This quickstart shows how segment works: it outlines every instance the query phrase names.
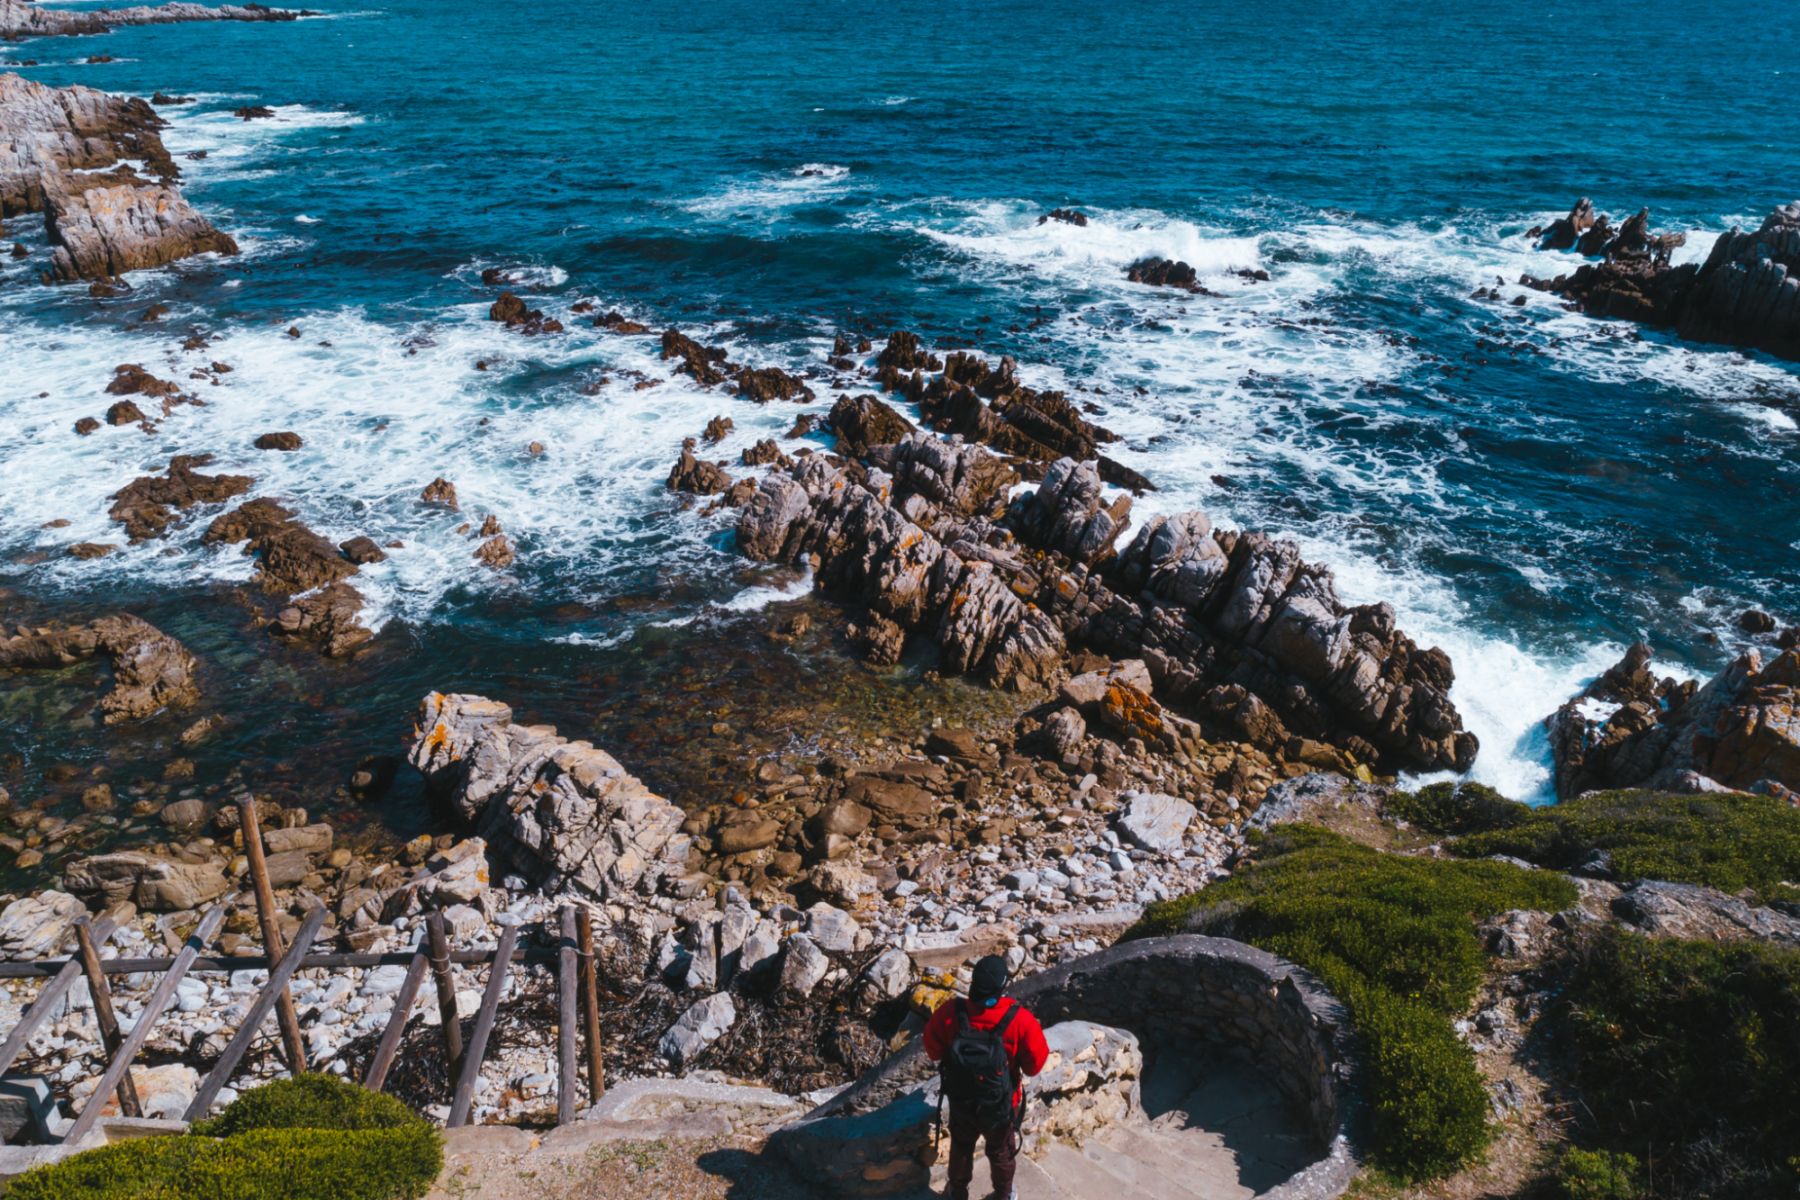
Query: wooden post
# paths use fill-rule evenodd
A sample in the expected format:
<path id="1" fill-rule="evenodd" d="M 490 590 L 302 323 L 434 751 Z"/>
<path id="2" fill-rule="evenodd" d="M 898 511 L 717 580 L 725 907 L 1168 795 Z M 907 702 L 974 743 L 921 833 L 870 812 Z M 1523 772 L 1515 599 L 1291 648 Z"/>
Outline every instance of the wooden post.
<path id="1" fill-rule="evenodd" d="M 430 964 L 433 973 L 448 1064 L 448 1075 L 453 1080 L 459 1076 L 463 1057 L 463 1046 L 453 978 L 450 963 L 448 938 L 442 913 L 434 911 L 426 917 Z"/>
<path id="2" fill-rule="evenodd" d="M 275 907 L 273 890 L 269 880 L 254 797 L 246 794 L 239 797 L 240 827 L 250 874 L 252 879 L 266 957 L 272 965 L 284 956 L 284 949 Z M 305 1071 L 307 1066 L 305 1046 L 291 993 L 284 983 L 278 997 L 278 1016 L 290 1073 L 297 1075 Z"/>
<path id="3" fill-rule="evenodd" d="M 428 968 L 429 957 L 422 949 L 413 956 L 395 1000 L 395 1005 L 377 1048 L 368 1065 L 363 1083 L 364 1088 L 374 1092 L 380 1092 L 397 1051 Z"/>
<path id="4" fill-rule="evenodd" d="M 102 969 L 98 949 L 90 933 L 88 920 L 84 918 L 76 923 L 77 949 L 89 987 L 104 1050 L 109 1058 L 117 1053 L 122 1039 L 105 974 Z M 121 1079 L 118 1091 L 120 1110 L 127 1117 L 142 1117 L 142 1107 L 134 1084 L 128 1072 Z M 106 1097 L 98 1097 L 103 1104 Z"/>
<path id="5" fill-rule="evenodd" d="M 465 1054 L 462 1070 L 458 1077 L 446 1127 L 457 1128 L 466 1124 L 472 1107 L 474 1092 L 487 1042 L 495 1022 L 503 988 L 512 962 L 512 951 L 518 935 L 519 924 L 512 922 L 504 925 L 495 959 Z"/>
<path id="6" fill-rule="evenodd" d="M 589 1104 L 597 1103 L 605 1091 L 603 1052 L 599 1011 L 598 983 L 591 913 L 586 906 L 578 906 L 577 911 L 579 939 L 581 998 L 584 1011 L 589 1070 Z"/>
<path id="7" fill-rule="evenodd" d="M 322 904 L 315 904 L 302 923 L 293 945 L 273 969 L 242 1022 L 185 1112 L 183 1119 L 192 1122 L 204 1118 L 258 1033 L 271 1008 L 275 1006 L 278 997 L 286 993 L 286 985 L 305 957 L 307 950 L 325 920 L 326 912 Z"/>
<path id="8" fill-rule="evenodd" d="M 576 1094 L 579 1071 L 577 1019 L 577 969 L 576 920 L 572 906 L 564 906 L 560 912 L 558 959 L 558 1125 L 566 1124 L 574 1119 L 576 1108 Z"/>
<path id="9" fill-rule="evenodd" d="M 30 1036 L 49 1014 L 84 970 L 78 955 L 61 964 L 0 1046 L 0 1074 L 4 1073 L 23 1050 Z M 96 945 L 105 944 L 117 927 L 112 918 L 104 916 L 92 925 L 92 937 Z"/>
<path id="10" fill-rule="evenodd" d="M 63 1139 L 64 1144 L 77 1145 L 98 1120 L 105 1098 L 117 1089 L 121 1079 L 128 1071 L 132 1060 L 149 1036 L 155 1023 L 173 998 L 177 986 L 203 948 L 217 933 L 225 918 L 228 901 L 217 905 L 203 916 L 198 927 L 179 953 L 150 996 L 132 1029 L 111 1059 L 96 1088 Z"/>

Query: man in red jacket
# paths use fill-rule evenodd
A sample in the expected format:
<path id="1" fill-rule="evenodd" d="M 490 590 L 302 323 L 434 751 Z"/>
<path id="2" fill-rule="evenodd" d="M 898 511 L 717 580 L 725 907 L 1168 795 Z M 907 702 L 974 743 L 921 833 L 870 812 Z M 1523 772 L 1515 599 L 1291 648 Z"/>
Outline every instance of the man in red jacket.
<path id="1" fill-rule="evenodd" d="M 1009 976 L 1004 959 L 987 955 L 975 965 L 967 1000 L 952 999 L 939 1006 L 926 1025 L 923 1038 L 927 1057 L 940 1064 L 943 1097 L 948 1098 L 951 1144 L 948 1168 L 948 1200 L 968 1200 L 976 1139 L 984 1140 L 993 1189 L 990 1200 L 1014 1200 L 1013 1184 L 1018 1146 L 1017 1120 L 1023 1100 L 1023 1079 L 1041 1072 L 1049 1052 L 1040 1022 L 1018 1002 L 1003 995 Z"/>

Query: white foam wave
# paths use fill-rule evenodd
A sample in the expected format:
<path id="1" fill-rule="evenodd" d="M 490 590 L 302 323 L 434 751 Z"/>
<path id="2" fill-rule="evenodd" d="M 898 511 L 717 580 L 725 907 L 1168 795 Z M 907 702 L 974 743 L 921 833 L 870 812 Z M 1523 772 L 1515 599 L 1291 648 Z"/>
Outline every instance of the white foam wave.
<path id="1" fill-rule="evenodd" d="M 1152 211 L 1090 212 L 1085 227 L 1056 220 L 1038 221 L 1042 207 L 1021 202 L 997 201 L 981 204 L 946 228 L 931 222 L 918 227 L 926 236 L 971 255 L 1037 271 L 1078 276 L 1085 282 L 1139 288 L 1123 281 L 1124 268 L 1141 259 L 1159 257 L 1188 262 L 1204 277 L 1260 266 L 1259 238 L 1238 236 Z M 1181 295 L 1163 290 L 1163 296 Z"/>
<path id="2" fill-rule="evenodd" d="M 683 202 L 680 207 L 690 214 L 711 220 L 721 220 L 745 217 L 777 218 L 786 208 L 823 202 L 849 193 L 853 188 L 850 168 L 839 164 L 807 163 L 790 171 L 766 174 L 750 179 L 739 179 L 727 183 L 715 192 Z"/>
<path id="3" fill-rule="evenodd" d="M 254 475 L 253 495 L 277 496 L 334 543 L 359 534 L 404 543 L 356 579 L 376 615 L 430 621 L 450 590 L 520 586 L 585 603 L 606 599 L 650 566 L 705 575 L 729 568 L 703 536 L 723 521 L 680 506 L 663 485 L 682 436 L 697 433 L 714 414 L 732 413 L 734 433 L 708 453 L 730 460 L 761 437 L 781 438 L 794 416 L 790 406 L 742 406 L 669 373 L 648 339 L 611 337 L 578 325 L 562 336 L 525 338 L 485 319 L 486 304 L 478 302 L 411 329 L 386 325 L 350 310 L 296 317 L 304 336 L 290 339 L 283 324 L 231 328 L 200 352 L 182 352 L 172 334 L 150 330 L 123 332 L 92 325 L 53 329 L 10 319 L 7 379 L 31 381 L 0 392 L 0 554 L 43 557 L 25 569 L 50 584 L 96 584 L 119 578 L 181 587 L 197 579 L 243 580 L 251 563 L 234 549 L 213 550 L 197 544 L 207 511 L 167 539 L 130 547 L 106 513 L 111 494 L 136 475 L 159 472 L 174 454 L 214 452 L 214 470 Z M 149 436 L 130 426 L 74 435 L 75 420 L 104 413 L 113 365 L 131 361 L 193 390 L 206 404 L 176 407 Z M 490 512 L 501 521 L 521 560 L 507 577 L 474 563 L 474 529 Z M 544 370 L 610 379 L 594 396 L 560 387 L 523 399 L 516 381 Z M 460 514 L 421 506 L 419 489 L 441 474 L 458 486 Z M 293 454 L 256 451 L 251 442 L 274 429 L 298 432 L 305 446 Z M 772 587 L 736 592 L 725 606 L 738 612 L 788 594 Z M 107 558 L 83 561 L 66 557 L 66 546 L 85 540 L 122 546 Z M 212 360 L 232 365 L 230 374 L 190 380 Z M 695 330 L 713 342 L 719 330 Z"/>

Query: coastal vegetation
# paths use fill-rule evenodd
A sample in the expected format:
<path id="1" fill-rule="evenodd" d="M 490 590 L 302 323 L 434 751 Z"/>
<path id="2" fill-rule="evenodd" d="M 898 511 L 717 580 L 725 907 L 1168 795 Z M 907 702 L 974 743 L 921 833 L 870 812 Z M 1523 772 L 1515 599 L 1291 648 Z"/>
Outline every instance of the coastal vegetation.
<path id="1" fill-rule="evenodd" d="M 426 1194 L 443 1165 L 442 1139 L 436 1128 L 391 1097 L 376 1095 L 330 1076 L 304 1075 L 271 1083 L 244 1094 L 215 1119 L 195 1124 L 187 1134 L 135 1139 L 87 1151 L 23 1175 L 7 1189 L 11 1200 L 361 1200 L 409 1200 Z"/>
<path id="2" fill-rule="evenodd" d="M 1485 974 L 1484 954 L 1475 936 L 1475 921 L 1512 909 L 1560 910 L 1575 903 L 1575 888 L 1562 877 L 1503 864 L 1448 861 L 1385 854 L 1314 826 L 1294 826 L 1261 837 L 1253 864 L 1198 892 L 1151 907 L 1128 937 L 1193 931 L 1237 938 L 1293 960 L 1318 974 L 1347 1005 L 1366 1046 L 1376 1165 L 1402 1180 L 1443 1174 L 1470 1160 L 1486 1145 L 1488 1104 L 1472 1052 L 1457 1036 L 1450 1022 L 1467 1008 Z"/>

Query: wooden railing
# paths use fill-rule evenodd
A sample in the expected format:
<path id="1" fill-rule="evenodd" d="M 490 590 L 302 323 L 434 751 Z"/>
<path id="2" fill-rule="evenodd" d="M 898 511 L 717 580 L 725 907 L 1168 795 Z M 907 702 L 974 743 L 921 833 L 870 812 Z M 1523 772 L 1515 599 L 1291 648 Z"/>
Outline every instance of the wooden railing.
<path id="1" fill-rule="evenodd" d="M 442 912 L 425 914 L 425 935 L 416 951 L 393 953 L 309 953 L 327 915 L 316 902 L 284 950 L 253 803 L 246 797 L 240 804 L 241 826 L 265 950 L 264 956 L 210 956 L 206 953 L 237 896 L 208 909 L 179 951 L 173 957 L 101 959 L 100 949 L 119 929 L 110 916 L 76 922 L 77 953 L 68 959 L 0 963 L 0 979 L 42 978 L 48 981 L 0 1045 L 0 1075 L 10 1067 L 78 978 L 87 979 L 108 1066 L 62 1141 L 75 1144 L 93 1127 L 109 1098 L 117 1094 L 123 1115 L 141 1116 L 141 1104 L 130 1079 L 131 1065 L 188 973 L 268 970 L 244 1018 L 183 1114 L 189 1122 L 205 1117 L 273 1011 L 277 1014 L 286 1065 L 294 1074 L 306 1070 L 306 1044 L 288 984 L 297 970 L 341 970 L 405 964 L 407 969 L 388 1022 L 364 1072 L 363 1087 L 381 1092 L 428 972 L 432 975 L 453 1091 L 447 1124 L 454 1128 L 468 1123 L 477 1081 L 509 973 L 515 963 L 555 964 L 558 990 L 558 1125 L 575 1118 L 581 1039 L 586 1041 L 590 1103 L 604 1094 L 604 1072 L 593 934 L 589 910 L 566 905 L 559 912 L 556 948 L 518 947 L 519 924 L 505 922 L 496 948 L 454 950 Z M 108 976 L 144 973 L 161 976 L 129 1033 L 122 1033 L 114 1011 Z M 488 978 L 466 1045 L 457 1006 L 452 964 L 490 966 Z"/>

